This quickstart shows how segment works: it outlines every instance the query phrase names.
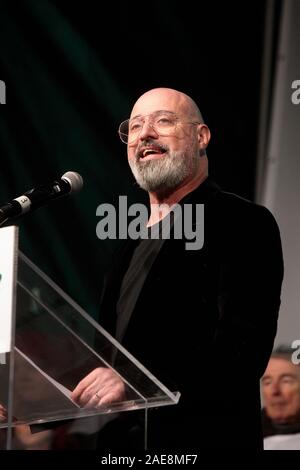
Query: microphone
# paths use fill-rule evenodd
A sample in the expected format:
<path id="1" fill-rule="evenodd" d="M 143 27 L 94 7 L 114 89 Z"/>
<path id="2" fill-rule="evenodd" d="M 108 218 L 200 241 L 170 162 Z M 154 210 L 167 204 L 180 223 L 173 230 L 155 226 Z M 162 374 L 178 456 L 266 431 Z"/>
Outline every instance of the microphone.
<path id="1" fill-rule="evenodd" d="M 83 185 L 83 180 L 80 174 L 76 172 L 68 171 L 59 179 L 47 185 L 41 185 L 26 192 L 22 195 L 5 204 L 0 207 L 0 226 L 5 223 L 9 219 L 14 218 L 47 204 L 52 201 L 69 194 L 80 191 Z"/>

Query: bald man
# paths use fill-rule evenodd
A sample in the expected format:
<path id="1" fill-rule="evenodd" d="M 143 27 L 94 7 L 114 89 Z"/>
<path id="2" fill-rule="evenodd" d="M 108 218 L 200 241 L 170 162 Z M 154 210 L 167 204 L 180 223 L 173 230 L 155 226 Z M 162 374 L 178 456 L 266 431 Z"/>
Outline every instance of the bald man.
<path id="1" fill-rule="evenodd" d="M 150 236 L 128 241 L 107 279 L 102 298 L 100 323 L 135 357 L 171 390 L 181 392 L 180 404 L 149 411 L 148 426 L 148 449 L 194 450 L 204 448 L 237 448 L 262 449 L 259 380 L 267 364 L 275 337 L 283 270 L 281 246 L 278 227 L 271 213 L 265 208 L 222 190 L 208 175 L 208 162 L 206 150 L 210 140 L 210 133 L 195 102 L 182 92 L 166 88 L 157 88 L 144 93 L 134 105 L 129 118 L 119 126 L 119 136 L 126 145 L 129 165 L 137 182 L 149 195 L 150 212 L 146 225 Z M 138 412 L 126 413 L 108 425 L 106 431 L 112 437 L 111 447 L 138 448 L 144 441 L 142 421 Z M 181 237 L 174 236 L 179 224 L 172 208 L 179 207 L 184 212 L 188 205 L 192 210 L 194 235 L 200 227 L 204 234 L 204 243 L 193 247 L 187 244 L 191 234 L 183 231 Z M 84 404 L 89 401 L 105 403 L 105 387 L 99 388 L 99 374 L 78 388 L 73 398 Z M 163 236 L 166 220 L 169 224 L 169 237 Z M 106 440 L 103 433 L 99 438 L 100 448 Z M 91 392 L 83 399 L 85 389 Z M 204 214 L 196 209 L 204 206 Z M 150 237 L 157 232 L 159 237 Z"/>

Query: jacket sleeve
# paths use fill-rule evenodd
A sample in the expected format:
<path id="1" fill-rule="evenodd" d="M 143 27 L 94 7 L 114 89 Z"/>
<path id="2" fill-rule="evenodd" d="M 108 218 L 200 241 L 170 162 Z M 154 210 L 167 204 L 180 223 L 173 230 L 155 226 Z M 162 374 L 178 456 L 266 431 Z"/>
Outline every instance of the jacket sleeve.
<path id="1" fill-rule="evenodd" d="M 230 371 L 235 375 L 246 368 L 248 377 L 261 377 L 268 363 L 277 329 L 277 322 L 280 304 L 281 287 L 283 276 L 283 260 L 279 229 L 273 215 L 264 207 L 249 203 L 247 210 L 242 212 L 237 221 L 237 216 L 231 221 L 232 227 L 231 236 L 226 239 L 224 250 L 225 255 L 221 267 L 219 296 L 218 301 L 220 315 L 215 337 L 215 353 L 225 361 Z"/>

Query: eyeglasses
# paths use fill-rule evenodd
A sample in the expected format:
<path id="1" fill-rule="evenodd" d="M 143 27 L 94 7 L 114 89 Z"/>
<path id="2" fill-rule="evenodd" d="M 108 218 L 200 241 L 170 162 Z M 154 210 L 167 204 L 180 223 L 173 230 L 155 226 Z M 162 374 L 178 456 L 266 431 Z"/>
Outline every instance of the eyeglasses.
<path id="1" fill-rule="evenodd" d="M 199 124 L 199 122 L 189 121 L 181 121 L 178 116 L 174 113 L 170 111 L 157 111 L 146 116 L 138 116 L 131 119 L 127 119 L 120 124 L 118 131 L 120 138 L 123 143 L 131 145 L 137 140 L 142 130 L 145 123 L 145 118 L 149 117 L 148 121 L 148 125 L 160 136 L 172 136 L 176 134 L 178 123 Z"/>

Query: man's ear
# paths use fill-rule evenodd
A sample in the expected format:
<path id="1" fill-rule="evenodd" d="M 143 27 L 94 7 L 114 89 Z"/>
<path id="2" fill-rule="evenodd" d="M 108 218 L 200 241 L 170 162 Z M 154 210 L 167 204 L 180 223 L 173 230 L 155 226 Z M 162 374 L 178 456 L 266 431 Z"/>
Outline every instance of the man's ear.
<path id="1" fill-rule="evenodd" d="M 210 130 L 209 129 L 207 125 L 203 124 L 199 124 L 198 126 L 197 133 L 197 137 L 199 145 L 200 152 L 204 150 L 205 150 L 209 143 L 211 136 Z"/>

